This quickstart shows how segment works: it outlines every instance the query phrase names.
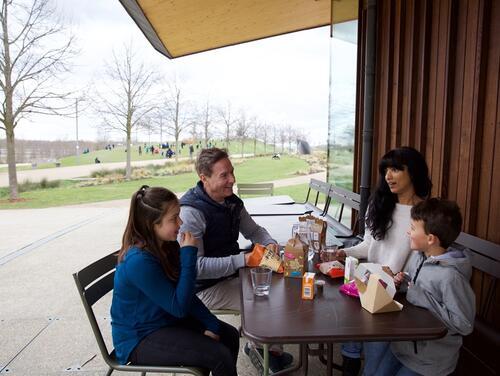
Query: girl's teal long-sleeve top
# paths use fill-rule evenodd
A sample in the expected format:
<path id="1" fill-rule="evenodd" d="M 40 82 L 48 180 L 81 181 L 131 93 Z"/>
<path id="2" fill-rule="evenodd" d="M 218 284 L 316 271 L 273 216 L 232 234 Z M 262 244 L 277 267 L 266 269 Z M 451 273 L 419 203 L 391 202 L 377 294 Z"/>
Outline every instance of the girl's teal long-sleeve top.
<path id="1" fill-rule="evenodd" d="M 126 364 L 131 352 L 144 337 L 165 326 L 175 326 L 180 319 L 189 316 L 199 321 L 209 330 L 217 334 L 219 330 L 219 321 L 205 306 L 195 294 L 197 247 L 181 247 L 180 254 L 180 271 L 178 281 L 174 282 L 167 278 L 158 259 L 148 252 L 136 247 L 129 249 L 124 258 L 117 266 L 114 278 L 114 286 L 111 310 L 113 344 L 115 349 L 117 360 L 122 364 Z"/>

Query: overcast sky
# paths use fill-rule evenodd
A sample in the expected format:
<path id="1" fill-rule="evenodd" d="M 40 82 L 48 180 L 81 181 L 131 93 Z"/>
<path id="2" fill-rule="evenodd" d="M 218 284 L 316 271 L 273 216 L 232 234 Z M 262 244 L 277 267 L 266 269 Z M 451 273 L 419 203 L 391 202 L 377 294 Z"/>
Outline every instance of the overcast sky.
<path id="1" fill-rule="evenodd" d="M 113 50 L 118 51 L 131 42 L 142 58 L 153 66 L 166 77 L 176 75 L 189 92 L 192 99 L 202 105 L 209 97 L 212 104 L 223 104 L 230 100 L 234 109 L 244 108 L 247 113 L 269 123 L 288 124 L 306 131 L 312 144 L 326 143 L 328 116 L 329 70 L 330 63 L 329 56 L 330 43 L 334 43 L 334 53 L 347 58 L 338 60 L 347 67 L 355 66 L 355 46 L 342 41 L 330 41 L 328 27 L 295 33 L 171 60 L 156 52 L 118 1 L 86 0 L 58 0 L 58 9 L 71 23 L 71 28 L 77 37 L 78 47 L 80 51 L 71 74 L 62 84 L 74 90 L 88 86 L 92 82 L 101 82 L 105 61 L 110 61 Z M 16 130 L 16 138 L 55 140 L 75 140 L 75 119 L 58 117 L 34 117 L 19 124 Z M 94 140 L 98 138 L 97 126 L 99 121 L 89 108 L 79 114 L 79 139 Z"/>

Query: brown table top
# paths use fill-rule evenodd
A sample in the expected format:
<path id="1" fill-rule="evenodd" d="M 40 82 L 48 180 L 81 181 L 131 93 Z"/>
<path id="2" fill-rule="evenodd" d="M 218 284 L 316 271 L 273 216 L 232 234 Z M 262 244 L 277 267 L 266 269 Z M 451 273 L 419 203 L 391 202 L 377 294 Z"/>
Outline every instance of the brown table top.
<path id="1" fill-rule="evenodd" d="M 358 299 L 340 293 L 341 279 L 333 280 L 327 277 L 323 293 L 315 296 L 314 300 L 301 300 L 301 278 L 286 278 L 274 272 L 269 297 L 258 297 L 253 295 L 249 269 L 244 267 L 240 272 L 242 308 L 241 316 L 243 333 L 248 337 L 262 343 L 322 343 L 352 341 L 403 340 L 413 340 L 436 339 L 445 335 L 447 330 L 443 323 L 426 310 L 409 304 L 404 298 L 398 299 L 405 307 L 399 312 L 372 314 L 362 308 Z"/>

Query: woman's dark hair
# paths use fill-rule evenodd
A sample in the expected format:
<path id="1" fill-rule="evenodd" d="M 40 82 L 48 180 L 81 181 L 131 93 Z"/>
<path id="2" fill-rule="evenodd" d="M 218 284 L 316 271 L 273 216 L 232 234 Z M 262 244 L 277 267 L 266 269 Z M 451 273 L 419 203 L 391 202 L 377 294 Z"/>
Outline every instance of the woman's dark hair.
<path id="1" fill-rule="evenodd" d="M 422 154 L 412 147 L 402 147 L 391 150 L 383 156 L 379 163 L 379 178 L 376 189 L 371 196 L 369 202 L 369 207 L 367 215 L 366 224 L 375 239 L 380 240 L 384 239 L 386 233 L 392 225 L 392 218 L 395 207 L 398 200 L 397 195 L 392 193 L 385 179 L 386 170 L 390 167 L 402 171 L 407 167 L 414 190 L 416 195 L 422 199 L 428 198 L 431 192 L 432 183 L 429 177 L 429 171 L 425 159 Z"/>
<path id="2" fill-rule="evenodd" d="M 172 280 L 177 280 L 179 273 L 179 245 L 177 241 L 172 241 L 160 243 L 157 239 L 154 229 L 154 225 L 160 223 L 164 215 L 173 207 L 178 204 L 178 200 L 175 194 L 167 189 L 160 187 L 151 187 L 144 185 L 132 195 L 128 221 L 122 239 L 122 246 L 119 253 L 118 262 L 121 262 L 130 248 L 136 246 L 153 255 L 159 260 L 167 277 Z"/>

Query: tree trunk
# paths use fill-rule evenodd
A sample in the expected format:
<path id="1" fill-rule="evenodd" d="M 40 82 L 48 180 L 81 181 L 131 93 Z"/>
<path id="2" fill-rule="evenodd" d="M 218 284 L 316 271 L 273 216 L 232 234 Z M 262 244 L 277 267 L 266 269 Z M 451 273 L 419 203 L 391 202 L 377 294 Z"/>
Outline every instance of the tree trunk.
<path id="1" fill-rule="evenodd" d="M 243 137 L 241 140 L 241 156 L 243 159 L 244 155 L 244 144 L 245 140 Z"/>
<path id="2" fill-rule="evenodd" d="M 12 129 L 6 132 L 7 156 L 8 172 L 9 182 L 10 200 L 16 200 L 18 197 L 18 187 L 16 166 L 15 143 L 14 130 Z"/>
<path id="3" fill-rule="evenodd" d="M 126 174 L 125 179 L 130 181 L 131 177 L 131 148 L 132 150 L 131 141 L 131 131 L 130 127 L 127 127 L 126 144 L 126 151 L 127 149 L 126 158 Z"/>
<path id="4" fill-rule="evenodd" d="M 256 155 L 256 146 L 257 140 L 258 139 L 254 138 L 254 158 Z"/>

